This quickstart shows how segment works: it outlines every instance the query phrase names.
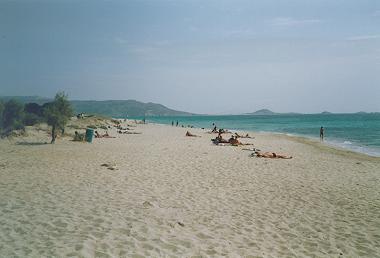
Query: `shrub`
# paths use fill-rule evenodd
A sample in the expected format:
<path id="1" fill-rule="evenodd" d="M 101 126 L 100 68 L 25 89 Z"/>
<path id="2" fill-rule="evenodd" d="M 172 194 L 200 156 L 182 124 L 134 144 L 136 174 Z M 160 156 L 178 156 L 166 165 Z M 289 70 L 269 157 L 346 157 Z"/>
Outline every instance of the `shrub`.
<path id="1" fill-rule="evenodd" d="M 41 123 L 43 120 L 43 118 L 33 113 L 25 113 L 23 121 L 23 124 L 26 126 L 31 126 Z"/>
<path id="2" fill-rule="evenodd" d="M 13 130 L 17 130 L 24 129 L 23 121 L 24 113 L 24 108 L 22 104 L 12 99 L 10 100 L 4 104 L 3 109 L 1 120 L 1 125 L 5 132 L 10 132 Z"/>
<path id="3" fill-rule="evenodd" d="M 25 113 L 35 114 L 35 115 L 39 117 L 43 117 L 43 107 L 36 103 L 26 103 L 24 109 Z"/>
<path id="4" fill-rule="evenodd" d="M 61 92 L 56 94 L 54 101 L 44 105 L 44 115 L 46 119 L 48 125 L 52 126 L 52 138 L 51 143 L 55 143 L 55 140 L 57 135 L 56 130 L 59 129 L 63 132 L 65 126 L 73 114 L 73 111 L 70 103 L 67 98 L 67 95 L 63 92 Z"/>

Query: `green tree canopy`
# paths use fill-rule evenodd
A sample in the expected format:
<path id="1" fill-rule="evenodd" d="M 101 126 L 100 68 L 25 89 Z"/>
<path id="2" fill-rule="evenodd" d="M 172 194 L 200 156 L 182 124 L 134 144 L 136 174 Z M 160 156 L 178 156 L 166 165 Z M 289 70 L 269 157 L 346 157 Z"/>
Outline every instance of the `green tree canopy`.
<path id="1" fill-rule="evenodd" d="M 63 132 L 65 126 L 73 114 L 73 111 L 70 103 L 68 100 L 67 95 L 63 92 L 61 92 L 56 94 L 54 101 L 44 105 L 44 114 L 46 121 L 48 125 L 52 126 L 52 139 L 51 143 L 54 143 L 57 135 L 56 131 L 60 128 Z"/>

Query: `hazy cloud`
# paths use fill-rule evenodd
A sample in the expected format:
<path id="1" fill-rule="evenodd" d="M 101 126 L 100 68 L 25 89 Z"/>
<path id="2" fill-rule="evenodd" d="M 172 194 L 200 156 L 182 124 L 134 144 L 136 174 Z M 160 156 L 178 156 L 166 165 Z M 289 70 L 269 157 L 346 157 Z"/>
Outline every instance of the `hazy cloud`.
<path id="1" fill-rule="evenodd" d="M 271 23 L 274 26 L 295 26 L 302 25 L 317 24 L 323 22 L 319 19 L 298 19 L 291 17 L 277 17 L 272 20 Z"/>
<path id="2" fill-rule="evenodd" d="M 376 35 L 363 35 L 350 37 L 345 40 L 352 41 L 363 41 L 367 40 L 380 39 L 380 34 Z"/>
<path id="3" fill-rule="evenodd" d="M 250 37 L 255 35 L 256 34 L 253 30 L 249 29 L 232 29 L 230 30 L 222 30 L 221 32 L 222 36 L 227 38 L 231 37 L 235 38 L 246 37 Z"/>

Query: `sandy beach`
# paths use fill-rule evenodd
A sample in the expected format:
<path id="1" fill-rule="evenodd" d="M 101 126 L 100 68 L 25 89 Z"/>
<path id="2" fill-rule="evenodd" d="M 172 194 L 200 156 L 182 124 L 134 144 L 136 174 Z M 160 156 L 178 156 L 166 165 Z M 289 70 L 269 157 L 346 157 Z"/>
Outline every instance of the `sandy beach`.
<path id="1" fill-rule="evenodd" d="M 71 141 L 70 137 L 59 138 L 56 144 L 43 144 L 50 141 L 45 129 L 28 128 L 28 136 L 0 140 L 0 257 L 246 257 L 380 257 L 380 159 L 336 149 L 309 140 L 278 135 L 251 133 L 256 139 L 241 139 L 242 142 L 250 142 L 263 151 L 272 151 L 292 155 L 292 160 L 269 159 L 250 157 L 251 152 L 239 147 L 213 145 L 210 139 L 216 135 L 207 134 L 207 130 L 195 129 L 190 131 L 202 137 L 184 137 L 188 129 L 155 124 L 139 125 L 130 128 L 143 134 L 129 135 L 119 135 L 114 128 L 108 132 L 117 138 L 107 139 L 95 139 L 92 144 Z"/>

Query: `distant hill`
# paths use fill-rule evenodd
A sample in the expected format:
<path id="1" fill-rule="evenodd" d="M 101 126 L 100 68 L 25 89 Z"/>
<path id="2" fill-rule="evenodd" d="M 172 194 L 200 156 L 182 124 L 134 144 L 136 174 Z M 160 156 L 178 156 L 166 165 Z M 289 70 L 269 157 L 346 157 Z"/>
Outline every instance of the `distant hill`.
<path id="1" fill-rule="evenodd" d="M 82 101 L 74 100 L 69 102 L 72 103 L 75 113 L 83 113 L 96 114 L 114 117 L 125 117 L 127 116 L 132 117 L 155 116 L 188 116 L 193 114 L 186 112 L 178 111 L 168 108 L 164 105 L 153 103 L 145 103 L 134 100 L 118 100 L 96 101 Z M 29 103 L 33 102 L 41 105 L 47 102 L 53 101 L 52 99 L 35 96 L 0 96 L 0 100 L 6 101 L 10 99 L 15 99 L 23 103 Z"/>
<path id="2" fill-rule="evenodd" d="M 327 111 L 323 111 L 323 112 L 320 113 L 322 114 L 327 115 L 330 114 L 334 114 L 332 113 Z"/>
<path id="3" fill-rule="evenodd" d="M 243 115 L 263 116 L 278 115 L 299 115 L 302 113 L 289 112 L 291 113 L 277 113 L 272 111 L 268 109 L 262 109 L 257 111 L 256 111 L 252 113 L 247 113 Z"/>
<path id="4" fill-rule="evenodd" d="M 362 111 L 355 113 L 356 114 L 380 114 L 380 112 L 367 112 Z"/>
<path id="5" fill-rule="evenodd" d="M 36 103 L 40 105 L 52 101 L 52 99 L 50 98 L 41 97 L 37 96 L 0 96 L 0 100 L 5 101 L 7 101 L 11 99 L 14 99 L 24 104 L 27 103 Z"/>
<path id="6" fill-rule="evenodd" d="M 72 104 L 77 113 L 83 112 L 84 113 L 88 113 L 105 115 L 115 117 L 124 117 L 128 116 L 130 117 L 153 116 L 188 116 L 193 114 L 185 112 L 173 110 L 163 105 L 154 103 L 145 103 L 134 100 L 109 100 L 107 101 L 71 101 Z"/>
<path id="7" fill-rule="evenodd" d="M 246 113 L 246 115 L 276 115 L 279 113 L 276 113 L 270 110 L 266 109 L 262 109 L 251 113 Z"/>

